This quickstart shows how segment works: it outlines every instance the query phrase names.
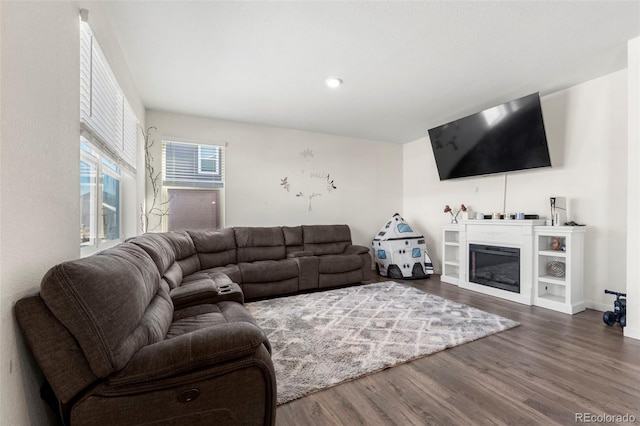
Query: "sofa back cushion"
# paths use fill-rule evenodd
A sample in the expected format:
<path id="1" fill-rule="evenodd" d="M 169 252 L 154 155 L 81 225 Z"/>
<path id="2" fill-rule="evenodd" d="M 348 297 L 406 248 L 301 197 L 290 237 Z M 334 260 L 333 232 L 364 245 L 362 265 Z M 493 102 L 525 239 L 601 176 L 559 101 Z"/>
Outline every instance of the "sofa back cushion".
<path id="1" fill-rule="evenodd" d="M 343 253 L 348 246 L 352 245 L 350 230 L 347 225 L 311 225 L 313 226 L 302 225 L 303 232 L 304 250 L 312 252 L 315 255 L 338 254 Z"/>
<path id="2" fill-rule="evenodd" d="M 201 270 L 199 259 L 196 250 L 195 245 L 189 234 L 185 231 L 173 231 L 160 234 L 168 243 L 172 248 L 175 254 L 175 262 L 164 271 L 164 277 L 169 284 L 171 289 L 175 288 L 181 285 L 183 277 Z"/>
<path id="3" fill-rule="evenodd" d="M 161 233 L 148 233 L 129 240 L 143 249 L 151 257 L 158 268 L 160 275 L 164 277 L 172 289 L 180 285 L 184 276 L 200 270 L 200 266 L 194 243 L 188 233 L 184 231 L 170 232 Z"/>
<path id="4" fill-rule="evenodd" d="M 171 246 L 168 241 L 164 238 L 162 233 L 147 233 L 131 239 L 127 241 L 136 245 L 143 249 L 151 258 L 155 264 L 161 276 L 175 261 L 175 251 Z"/>
<path id="5" fill-rule="evenodd" d="M 63 263 L 53 267 L 45 274 L 41 286 L 41 297 L 56 318 L 70 331 L 82 349 L 92 371 L 98 377 L 105 377 L 125 366 L 134 353 L 144 346 L 163 340 L 172 321 L 173 309 L 166 283 L 162 285 L 156 264 L 144 250 L 132 243 L 124 243 L 113 248 L 89 257 Z"/>
<path id="6" fill-rule="evenodd" d="M 201 270 L 219 267 L 237 263 L 237 254 L 235 236 L 233 228 L 225 228 L 218 230 L 203 230 L 187 231 L 193 240 L 200 263 Z"/>
<path id="7" fill-rule="evenodd" d="M 238 263 L 243 262 L 252 262 L 264 260 L 280 260 L 286 258 L 285 242 L 283 232 L 281 227 L 234 227 L 237 249 Z"/>
<path id="8" fill-rule="evenodd" d="M 282 227 L 284 237 L 285 241 L 286 254 L 303 251 L 304 250 L 302 226 L 298 226 L 294 227 Z"/>

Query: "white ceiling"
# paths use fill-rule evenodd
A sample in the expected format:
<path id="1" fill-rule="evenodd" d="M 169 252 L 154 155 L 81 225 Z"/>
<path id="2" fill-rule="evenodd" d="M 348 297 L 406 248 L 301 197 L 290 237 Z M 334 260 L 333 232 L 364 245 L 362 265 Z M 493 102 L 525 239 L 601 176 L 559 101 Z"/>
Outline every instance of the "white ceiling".
<path id="1" fill-rule="evenodd" d="M 328 1 L 270 2 L 160 1 L 110 1 L 103 4 L 146 108 L 245 122 L 400 143 L 426 136 L 428 128 L 533 92 L 544 95 L 626 67 L 626 41 L 640 35 L 640 1 L 541 2 L 537 1 L 466 2 Z M 325 87 L 324 79 L 334 75 L 345 81 L 338 90 Z"/>

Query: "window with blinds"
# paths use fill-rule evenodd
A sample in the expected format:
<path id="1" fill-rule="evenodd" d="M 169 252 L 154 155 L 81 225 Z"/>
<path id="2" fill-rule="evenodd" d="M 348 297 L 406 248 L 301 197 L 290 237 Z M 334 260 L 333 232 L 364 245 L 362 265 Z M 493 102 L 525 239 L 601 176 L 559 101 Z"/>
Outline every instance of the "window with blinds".
<path id="1" fill-rule="evenodd" d="M 164 223 L 164 228 L 168 231 L 190 229 L 218 229 L 224 226 L 224 147 L 220 146 L 196 144 L 172 141 L 163 141 L 162 150 L 162 172 L 164 196 L 167 207 L 167 214 Z"/>
<path id="2" fill-rule="evenodd" d="M 86 22 L 81 22 L 80 27 L 80 110 L 81 134 L 93 144 L 113 158 L 122 167 L 135 174 L 137 151 L 137 131 L 138 121 L 131 107 L 124 96 L 100 47 L 93 35 L 89 26 Z"/>
<path id="3" fill-rule="evenodd" d="M 220 146 L 204 145 L 171 141 L 163 141 L 162 153 L 163 173 L 163 186 L 170 186 L 206 188 L 224 188 L 224 161 L 223 156 L 224 148 Z"/>
<path id="4" fill-rule="evenodd" d="M 135 194 L 136 190 L 135 176 L 136 172 L 138 131 L 138 121 L 132 108 L 123 94 L 105 56 L 86 22 L 80 22 L 80 202 L 80 240 L 81 254 L 85 256 L 116 244 L 129 235 L 135 235 L 136 229 L 125 229 L 127 221 L 122 218 L 138 214 L 136 203 L 126 202 L 127 198 L 122 194 Z"/>

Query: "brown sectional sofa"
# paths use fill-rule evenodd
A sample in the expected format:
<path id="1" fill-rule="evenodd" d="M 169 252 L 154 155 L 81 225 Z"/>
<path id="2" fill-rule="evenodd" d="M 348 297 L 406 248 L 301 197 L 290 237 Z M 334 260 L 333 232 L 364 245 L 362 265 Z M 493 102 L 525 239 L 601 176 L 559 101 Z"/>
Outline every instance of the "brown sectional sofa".
<path id="1" fill-rule="evenodd" d="M 90 257 L 62 263 L 50 269 L 42 280 L 40 293 L 17 302 L 15 310 L 21 329 L 47 381 L 47 386 L 66 424 L 190 424 L 215 424 L 230 425 L 275 424 L 276 384 L 268 339 L 243 306 L 243 300 L 296 293 L 302 291 L 359 283 L 370 279 L 371 261 L 368 248 L 352 245 L 349 227 L 345 225 L 317 225 L 313 226 L 259 228 L 241 227 L 212 230 L 145 234 Z"/>

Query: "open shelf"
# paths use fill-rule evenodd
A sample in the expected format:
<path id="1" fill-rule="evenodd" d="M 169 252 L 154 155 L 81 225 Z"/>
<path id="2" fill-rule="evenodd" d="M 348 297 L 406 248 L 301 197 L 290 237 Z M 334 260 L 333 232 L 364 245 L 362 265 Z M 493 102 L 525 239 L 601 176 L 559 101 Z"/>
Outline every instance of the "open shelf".
<path id="1" fill-rule="evenodd" d="M 564 304 L 565 302 L 565 297 L 563 296 L 554 295 L 550 294 L 545 294 L 538 296 L 539 298 L 553 302 L 557 303 L 561 303 Z"/>
<path id="2" fill-rule="evenodd" d="M 460 254 L 459 231 L 458 226 L 449 226 L 443 228 L 442 240 L 443 244 L 442 249 L 442 270 L 441 281 L 448 282 L 454 284 L 458 284 L 460 277 Z"/>
<path id="3" fill-rule="evenodd" d="M 562 258 L 566 258 L 567 255 L 566 252 L 549 250 L 541 250 L 537 253 L 541 256 L 553 257 Z"/>
<path id="4" fill-rule="evenodd" d="M 564 278 L 555 277 L 550 275 L 539 275 L 538 277 L 538 281 L 544 283 L 555 285 L 566 286 L 566 282 L 565 282 Z"/>
<path id="5" fill-rule="evenodd" d="M 534 292 L 537 305 L 550 309 L 572 314 L 584 309 L 583 286 L 584 227 L 552 226 L 535 227 L 535 241 Z M 554 274 L 549 274 L 549 268 L 557 267 Z"/>

